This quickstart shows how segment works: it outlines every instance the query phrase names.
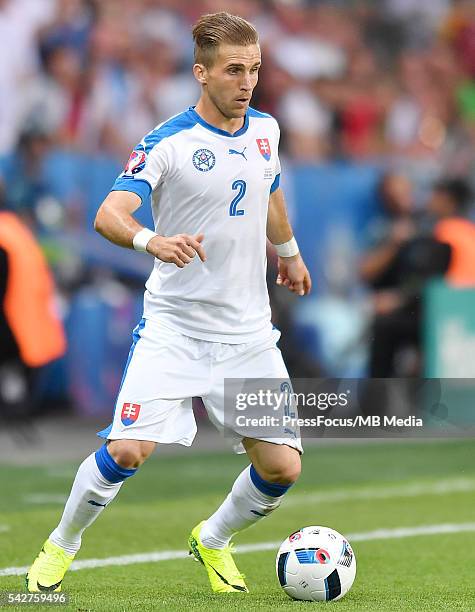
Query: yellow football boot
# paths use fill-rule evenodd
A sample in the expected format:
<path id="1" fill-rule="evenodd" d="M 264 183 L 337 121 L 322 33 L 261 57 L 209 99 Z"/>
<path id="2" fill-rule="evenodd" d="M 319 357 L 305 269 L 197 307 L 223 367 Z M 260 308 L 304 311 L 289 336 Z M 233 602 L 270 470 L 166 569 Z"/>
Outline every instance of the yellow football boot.
<path id="1" fill-rule="evenodd" d="M 229 545 L 222 549 L 211 549 L 207 548 L 201 543 L 200 536 L 201 529 L 205 521 L 201 521 L 192 531 L 188 540 L 191 554 L 206 567 L 212 590 L 217 593 L 244 592 L 249 592 L 243 577 L 236 566 L 231 554 L 233 548 Z"/>
<path id="2" fill-rule="evenodd" d="M 29 570 L 26 576 L 26 587 L 29 592 L 57 592 L 61 591 L 61 584 L 64 576 L 74 558 L 74 555 L 70 555 L 61 548 L 53 543 L 48 539 L 44 544 L 42 549 Z"/>

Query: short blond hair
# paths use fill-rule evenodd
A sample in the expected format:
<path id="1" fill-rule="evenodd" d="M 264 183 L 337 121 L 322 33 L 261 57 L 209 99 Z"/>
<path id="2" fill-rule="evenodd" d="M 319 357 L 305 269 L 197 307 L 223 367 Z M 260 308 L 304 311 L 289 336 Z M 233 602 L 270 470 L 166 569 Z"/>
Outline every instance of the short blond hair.
<path id="1" fill-rule="evenodd" d="M 210 67 L 215 61 L 219 45 L 224 44 L 248 46 L 249 45 L 258 44 L 258 33 L 254 26 L 243 18 L 224 12 L 202 15 L 192 29 L 194 44 L 194 53 L 195 63 Z"/>

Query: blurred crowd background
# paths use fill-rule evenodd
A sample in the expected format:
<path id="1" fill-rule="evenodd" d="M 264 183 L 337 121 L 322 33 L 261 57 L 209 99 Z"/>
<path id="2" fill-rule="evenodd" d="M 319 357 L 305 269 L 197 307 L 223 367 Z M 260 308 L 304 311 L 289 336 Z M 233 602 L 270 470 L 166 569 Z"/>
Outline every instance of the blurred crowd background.
<path id="1" fill-rule="evenodd" d="M 275 116 L 281 125 L 282 181 L 299 245 L 314 278 L 313 295 L 301 301 L 275 286 L 275 256 L 269 248 L 269 283 L 275 324 L 283 330 L 281 346 L 293 376 L 367 377 L 414 376 L 475 377 L 475 230 L 472 192 L 475 188 L 475 6 L 474 0 L 306 0 L 0 0 L 0 37 L 5 54 L 0 66 L 0 209 L 12 212 L 32 231 L 54 276 L 56 307 L 65 329 L 67 347 L 61 359 L 44 358 L 43 368 L 23 357 L 15 332 L 0 348 L 0 396 L 18 413 L 32 410 L 29 375 L 35 371 L 36 411 L 68 405 L 86 415 L 110 414 L 131 340 L 131 330 L 140 318 L 143 284 L 153 264 L 147 256 L 113 247 L 93 232 L 93 216 L 137 142 L 158 123 L 196 103 L 200 92 L 191 72 L 193 61 L 191 26 L 201 14 L 225 9 L 253 21 L 259 31 L 264 61 L 252 105 Z M 150 210 L 137 213 L 143 223 L 151 224 Z M 0 270 L 5 279 L 10 272 L 7 256 Z"/>

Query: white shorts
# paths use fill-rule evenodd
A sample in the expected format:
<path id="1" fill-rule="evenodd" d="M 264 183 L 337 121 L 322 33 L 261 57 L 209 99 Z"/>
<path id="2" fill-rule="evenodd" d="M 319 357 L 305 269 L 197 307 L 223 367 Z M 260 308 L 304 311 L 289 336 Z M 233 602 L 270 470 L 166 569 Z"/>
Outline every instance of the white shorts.
<path id="1" fill-rule="evenodd" d="M 211 422 L 231 441 L 236 452 L 245 452 L 241 442 L 243 435 L 225 423 L 224 406 L 224 378 L 243 379 L 254 378 L 288 379 L 288 374 L 280 351 L 276 344 L 280 337 L 280 332 L 274 328 L 266 341 L 237 344 L 219 343 L 196 339 L 186 336 L 155 321 L 142 319 L 133 334 L 134 340 L 129 354 L 115 408 L 112 425 L 97 434 L 109 440 L 122 439 L 148 440 L 163 444 L 177 443 L 190 447 L 194 439 L 197 429 L 192 406 L 192 397 L 201 397 Z M 272 443 L 288 445 L 302 452 L 300 436 L 267 437 L 252 436 Z"/>

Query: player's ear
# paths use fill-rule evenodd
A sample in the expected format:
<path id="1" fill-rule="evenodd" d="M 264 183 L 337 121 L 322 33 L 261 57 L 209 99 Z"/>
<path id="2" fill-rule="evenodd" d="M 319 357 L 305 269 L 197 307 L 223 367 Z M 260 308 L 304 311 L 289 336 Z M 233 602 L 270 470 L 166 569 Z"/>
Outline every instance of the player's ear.
<path id="1" fill-rule="evenodd" d="M 199 83 L 203 85 L 206 84 L 207 80 L 207 70 L 205 66 L 201 64 L 194 64 L 193 69 L 193 73 L 196 79 Z"/>

